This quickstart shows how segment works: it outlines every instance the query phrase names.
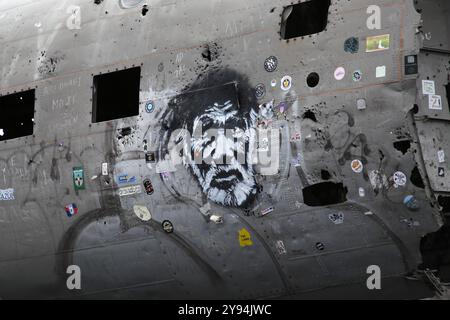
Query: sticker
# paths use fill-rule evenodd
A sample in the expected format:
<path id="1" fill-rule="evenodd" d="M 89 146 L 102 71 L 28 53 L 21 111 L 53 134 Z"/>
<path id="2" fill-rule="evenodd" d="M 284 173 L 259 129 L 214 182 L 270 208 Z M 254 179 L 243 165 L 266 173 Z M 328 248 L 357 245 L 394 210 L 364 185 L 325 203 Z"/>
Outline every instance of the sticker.
<path id="1" fill-rule="evenodd" d="M 351 164 L 351 166 L 352 170 L 356 173 L 361 173 L 363 170 L 363 165 L 361 161 L 359 160 L 353 160 Z"/>
<path id="2" fill-rule="evenodd" d="M 417 74 L 418 72 L 418 66 L 417 55 L 408 55 L 410 56 L 405 56 L 405 75 L 410 75 Z"/>
<path id="3" fill-rule="evenodd" d="M 292 85 L 292 78 L 290 76 L 286 76 L 281 79 L 281 88 L 283 91 L 287 91 L 291 89 Z"/>
<path id="4" fill-rule="evenodd" d="M 83 167 L 74 167 L 73 170 L 73 180 L 74 188 L 76 191 L 79 190 L 84 190 L 85 188 L 84 174 L 84 170 Z"/>
<path id="5" fill-rule="evenodd" d="M 174 231 L 174 227 L 172 223 L 168 220 L 166 220 L 162 222 L 162 227 L 165 232 L 169 234 L 173 233 Z"/>
<path id="6" fill-rule="evenodd" d="M 210 221 L 214 222 L 216 224 L 222 224 L 223 222 L 223 217 L 216 215 L 211 215 L 210 217 Z"/>
<path id="7" fill-rule="evenodd" d="M 361 187 L 359 189 L 359 196 L 361 197 L 365 197 L 365 189 Z"/>
<path id="8" fill-rule="evenodd" d="M 360 110 L 365 110 L 367 106 L 366 105 L 366 100 L 364 99 L 358 99 L 357 102 L 357 109 Z"/>
<path id="9" fill-rule="evenodd" d="M 256 98 L 260 99 L 264 97 L 265 95 L 266 90 L 264 85 L 262 84 L 258 84 L 255 89 L 255 94 Z"/>
<path id="10" fill-rule="evenodd" d="M 445 161 L 445 152 L 443 150 L 439 150 L 437 154 L 438 155 L 438 159 L 439 163 L 444 163 Z"/>
<path id="11" fill-rule="evenodd" d="M 282 240 L 278 240 L 275 245 L 280 255 L 284 255 L 288 253 L 287 252 L 284 242 Z"/>
<path id="12" fill-rule="evenodd" d="M 279 111 L 280 113 L 284 113 L 287 109 L 287 104 L 283 102 L 281 102 L 278 106 Z"/>
<path id="13" fill-rule="evenodd" d="M 120 197 L 134 195 L 134 194 L 138 194 L 142 192 L 141 186 L 139 185 L 135 185 L 133 186 L 132 186 L 120 188 L 118 192 Z"/>
<path id="14" fill-rule="evenodd" d="M 378 66 L 376 69 L 376 78 L 382 78 L 386 77 L 386 66 Z"/>
<path id="15" fill-rule="evenodd" d="M 272 57 L 267 58 L 264 63 L 264 67 L 267 72 L 272 72 L 276 71 L 276 70 L 278 66 L 278 59 L 274 56 L 270 56 Z"/>
<path id="16" fill-rule="evenodd" d="M 160 173 L 160 175 L 164 182 L 165 181 L 169 181 L 170 179 L 170 172 L 164 172 Z"/>
<path id="17" fill-rule="evenodd" d="M 390 34 L 386 34 L 384 35 L 369 37 L 367 37 L 366 46 L 366 51 L 367 53 L 371 52 L 375 52 L 387 50 L 390 48 Z"/>
<path id="18" fill-rule="evenodd" d="M 333 213 L 329 215 L 329 219 L 336 225 L 343 224 L 344 220 L 344 214 L 341 212 L 337 213 Z"/>
<path id="19" fill-rule="evenodd" d="M 438 170 L 438 176 L 441 177 L 445 177 L 445 168 L 439 167 Z"/>
<path id="20" fill-rule="evenodd" d="M 145 108 L 147 113 L 151 113 L 153 112 L 155 107 L 154 108 L 154 104 L 153 101 L 148 101 L 146 104 Z"/>
<path id="21" fill-rule="evenodd" d="M 394 181 L 394 183 L 398 186 L 405 186 L 407 182 L 407 178 L 405 174 L 403 172 L 397 171 L 399 172 L 394 173 L 393 177 Z"/>
<path id="22" fill-rule="evenodd" d="M 0 201 L 8 201 L 15 200 L 14 193 L 14 189 L 10 188 L 11 189 L 0 189 Z"/>
<path id="23" fill-rule="evenodd" d="M 297 142 L 301 141 L 301 133 L 299 132 L 294 133 L 291 137 L 290 142 Z"/>
<path id="24" fill-rule="evenodd" d="M 147 163 L 155 163 L 156 161 L 155 153 L 153 152 L 149 152 L 145 154 L 145 159 Z"/>
<path id="25" fill-rule="evenodd" d="M 435 87 L 435 82 L 431 80 L 422 80 L 422 85 L 423 95 L 434 95 L 436 94 Z"/>
<path id="26" fill-rule="evenodd" d="M 428 96 L 429 98 L 429 109 L 436 110 L 442 110 L 442 99 L 440 95 L 433 95 L 433 94 Z"/>
<path id="27" fill-rule="evenodd" d="M 121 174 L 116 177 L 116 180 L 117 184 L 132 184 L 136 183 L 137 179 L 135 176 L 129 177 L 128 174 Z"/>
<path id="28" fill-rule="evenodd" d="M 152 195 L 154 193 L 154 189 L 152 184 L 150 180 L 148 179 L 147 179 L 143 181 L 143 186 L 144 184 L 145 191 L 147 195 Z"/>
<path id="29" fill-rule="evenodd" d="M 76 205 L 77 204 L 70 204 L 65 206 L 65 210 L 68 217 L 71 217 L 77 214 L 78 213 L 78 209 Z"/>
<path id="30" fill-rule="evenodd" d="M 344 44 L 344 50 L 345 52 L 354 54 L 358 52 L 359 50 L 359 39 L 354 37 L 350 37 L 352 38 L 347 39 Z"/>
<path id="31" fill-rule="evenodd" d="M 335 70 L 334 75 L 335 79 L 339 81 L 343 79 L 344 79 L 344 78 L 346 74 L 346 72 L 344 68 L 343 67 L 339 67 Z"/>
<path id="32" fill-rule="evenodd" d="M 270 207 L 261 211 L 261 216 L 264 216 L 274 211 L 274 208 L 272 207 Z"/>
<path id="33" fill-rule="evenodd" d="M 250 233 L 244 228 L 239 231 L 239 242 L 241 247 L 243 247 L 252 246 L 253 244 Z"/>
<path id="34" fill-rule="evenodd" d="M 271 82 L 271 87 L 276 87 L 277 85 L 277 80 L 275 79 L 274 78 Z"/>
<path id="35" fill-rule="evenodd" d="M 362 80 L 362 72 L 359 70 L 357 70 L 353 72 L 352 77 L 352 78 L 354 82 L 358 82 Z"/>
<path id="36" fill-rule="evenodd" d="M 320 242 L 318 242 L 316 243 L 316 247 L 319 251 L 323 251 L 325 248 L 324 244 Z"/>
<path id="37" fill-rule="evenodd" d="M 107 176 L 108 174 L 108 163 L 102 163 L 102 174 L 103 176 Z"/>
<path id="38" fill-rule="evenodd" d="M 147 207 L 145 206 L 134 205 L 133 208 L 134 211 L 136 215 L 141 220 L 146 222 L 151 220 L 151 214 Z"/>

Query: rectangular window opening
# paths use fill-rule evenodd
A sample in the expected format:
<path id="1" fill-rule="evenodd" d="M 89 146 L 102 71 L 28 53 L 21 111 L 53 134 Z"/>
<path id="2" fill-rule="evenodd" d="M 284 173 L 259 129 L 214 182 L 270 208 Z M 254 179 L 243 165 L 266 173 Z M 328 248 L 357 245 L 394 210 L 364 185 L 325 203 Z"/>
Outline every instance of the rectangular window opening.
<path id="1" fill-rule="evenodd" d="M 139 113 L 139 97 L 140 87 L 141 67 L 135 67 L 129 69 L 103 74 L 94 76 L 93 85 L 93 103 L 92 122 L 95 123 L 114 120 L 128 117 L 137 116 Z"/>
<path id="2" fill-rule="evenodd" d="M 328 23 L 328 16 L 329 8 L 331 4 L 331 0 L 311 0 L 309 1 L 296 4 L 285 7 L 282 15 L 281 32 L 281 37 L 286 40 L 294 38 L 316 34 L 325 30 Z"/>
<path id="3" fill-rule="evenodd" d="M 34 123 L 35 101 L 35 89 L 7 95 L 0 97 L 0 108 L 2 115 L 0 118 L 0 141 L 4 141 L 21 137 L 33 135 Z"/>

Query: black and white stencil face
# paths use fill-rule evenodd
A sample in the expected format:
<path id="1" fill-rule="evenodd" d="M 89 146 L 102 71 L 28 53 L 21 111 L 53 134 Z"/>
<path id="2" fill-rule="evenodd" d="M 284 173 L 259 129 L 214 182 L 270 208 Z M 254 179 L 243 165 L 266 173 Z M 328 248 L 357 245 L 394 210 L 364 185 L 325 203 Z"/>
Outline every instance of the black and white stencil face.
<path id="1" fill-rule="evenodd" d="M 252 158 L 254 154 L 258 103 L 255 96 L 255 89 L 249 84 L 248 80 L 237 72 L 230 70 L 223 70 L 219 72 L 212 72 L 201 76 L 183 93 L 171 99 L 168 104 L 168 108 L 162 116 L 162 125 L 160 158 L 173 152 L 172 159 L 180 156 L 185 166 L 196 181 L 206 197 L 211 201 L 224 206 L 243 207 L 249 206 L 256 199 L 257 190 Z"/>
<path id="2" fill-rule="evenodd" d="M 217 102 L 207 108 L 204 113 L 195 118 L 192 129 L 193 133 L 190 146 L 191 155 L 189 164 L 204 193 L 212 201 L 227 206 L 243 206 L 256 192 L 256 183 L 250 157 L 252 153 L 250 141 L 254 133 L 251 129 L 254 122 L 254 112 L 250 113 L 250 118 L 246 118 L 239 114 L 238 108 L 231 100 L 221 102 Z"/>

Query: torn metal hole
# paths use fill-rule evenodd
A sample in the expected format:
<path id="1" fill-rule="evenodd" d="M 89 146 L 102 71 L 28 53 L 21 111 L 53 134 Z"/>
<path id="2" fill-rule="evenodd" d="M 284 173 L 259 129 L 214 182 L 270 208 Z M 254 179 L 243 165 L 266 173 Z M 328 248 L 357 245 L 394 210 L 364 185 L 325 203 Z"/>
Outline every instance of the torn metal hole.
<path id="1" fill-rule="evenodd" d="M 343 203 L 347 201 L 346 194 L 347 196 L 348 191 L 346 187 L 341 183 L 325 182 L 306 187 L 303 189 L 303 193 L 304 203 L 309 206 L 312 207 L 326 206 Z"/>

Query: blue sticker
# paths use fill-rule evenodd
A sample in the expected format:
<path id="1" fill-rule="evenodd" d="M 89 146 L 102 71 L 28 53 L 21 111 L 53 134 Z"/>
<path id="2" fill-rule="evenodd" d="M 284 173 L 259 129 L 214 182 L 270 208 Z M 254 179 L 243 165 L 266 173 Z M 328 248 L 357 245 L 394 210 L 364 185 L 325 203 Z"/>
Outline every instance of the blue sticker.
<path id="1" fill-rule="evenodd" d="M 149 103 L 148 101 L 146 105 L 145 109 L 146 107 L 146 111 L 147 113 L 151 113 L 153 112 L 155 107 L 154 108 L 154 104 L 153 101 L 149 101 Z"/>

